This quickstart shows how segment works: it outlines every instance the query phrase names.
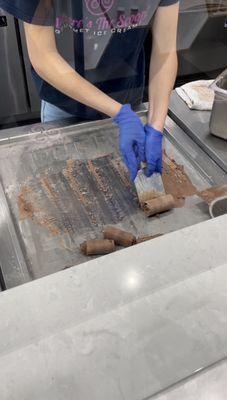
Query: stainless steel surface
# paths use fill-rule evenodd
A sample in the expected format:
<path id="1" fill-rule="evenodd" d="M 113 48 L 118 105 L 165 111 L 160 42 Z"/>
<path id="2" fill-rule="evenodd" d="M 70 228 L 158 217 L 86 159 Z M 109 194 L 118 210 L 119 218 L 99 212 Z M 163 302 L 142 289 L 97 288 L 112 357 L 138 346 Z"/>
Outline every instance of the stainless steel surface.
<path id="1" fill-rule="evenodd" d="M 215 218 L 225 214 L 227 214 L 227 196 L 224 196 L 216 199 L 210 204 L 209 209 L 210 214 L 212 218 Z"/>
<path id="2" fill-rule="evenodd" d="M 169 117 L 167 117 L 166 124 L 166 134 L 168 138 L 179 151 L 179 152 L 190 160 L 190 162 L 206 181 L 209 182 L 209 185 L 214 186 L 226 184 L 227 176 L 223 169 L 218 166 L 216 162 L 212 160 L 208 154 L 203 151 L 200 147 L 196 145 L 193 139 L 178 125 Z"/>
<path id="3" fill-rule="evenodd" d="M 207 73 L 208 75 L 213 71 L 226 68 L 227 37 L 225 24 L 227 8 L 227 2 L 224 0 L 221 5 L 216 1 L 213 3 L 207 0 L 180 0 L 180 10 L 178 36 L 179 64 L 178 73 L 182 76 L 203 73 L 201 74 Z"/>
<path id="4" fill-rule="evenodd" d="M 28 89 L 29 94 L 30 108 L 31 112 L 40 112 L 41 102 L 40 98 L 33 79 L 31 72 L 31 66 L 28 54 L 25 35 L 24 31 L 23 22 L 20 21 L 19 24 L 21 42 L 23 53 L 23 60 L 25 65 L 26 75 L 26 81 Z"/>
<path id="5" fill-rule="evenodd" d="M 7 201 L 11 214 L 7 219 L 7 229 L 14 226 L 20 246 L 25 259 L 30 278 L 34 279 L 86 261 L 86 257 L 79 252 L 79 245 L 84 239 L 100 236 L 103 225 L 113 224 L 131 231 L 137 235 L 143 235 L 169 232 L 209 219 L 208 207 L 196 196 L 187 199 L 185 207 L 176 209 L 157 218 L 147 219 L 137 206 L 134 189 L 129 185 L 124 173 L 115 168 L 118 161 L 117 131 L 109 120 L 105 120 L 72 126 L 58 126 L 51 124 L 46 126 L 38 125 L 3 131 L 0 143 L 0 173 L 4 193 L 1 191 L 2 203 Z M 212 184 L 218 184 L 225 179 L 221 171 L 195 144 L 188 142 L 188 137 L 168 117 L 166 125 L 166 152 L 180 164 L 183 164 L 188 175 L 199 190 L 205 189 Z M 104 191 L 100 186 L 99 177 L 91 174 L 88 164 L 88 160 L 93 160 L 93 167 L 99 169 L 104 180 Z M 17 253 L 13 240 L 9 241 L 8 251 L 13 255 Z M 90 192 L 90 199 L 86 205 L 81 204 L 82 196 Z M 35 210 L 30 209 L 29 196 L 36 200 Z M 4 261 L 4 271 L 12 269 L 7 257 Z M 83 186 L 82 195 L 78 194 L 75 182 Z M 112 195 L 105 197 L 105 190 L 109 184 Z M 19 199 L 22 203 L 24 216 L 19 211 Z M 27 279 L 28 271 L 26 277 L 22 274 L 18 284 Z M 0 248 L 7 246 L 0 237 Z M 23 204 L 23 189 L 27 203 Z M 14 279 L 8 286 L 16 285 Z M 140 116 L 145 116 L 145 112 L 141 112 Z M 178 132 L 181 139 L 177 138 Z M 69 180 L 67 174 L 71 174 Z"/>
<path id="6" fill-rule="evenodd" d="M 224 170 L 227 174 L 227 141 L 224 140 L 211 135 L 209 125 L 210 116 L 210 112 L 206 111 L 198 111 L 190 110 L 181 98 L 177 94 L 174 90 L 171 96 L 169 111 L 170 116 L 193 140 L 196 143 Z"/>
<path id="7" fill-rule="evenodd" d="M 7 203 L 5 197 L 2 186 L 0 183 L 0 251 L 0 259 L 1 277 L 4 284 L 8 289 L 31 280 L 27 267 L 17 236 Z"/>
<path id="8" fill-rule="evenodd" d="M 0 102 L 0 118 L 9 117 L 9 118 L 15 115 L 26 113 L 28 111 L 28 107 L 26 97 L 26 93 L 24 83 L 24 78 L 18 49 L 14 18 L 12 17 L 0 8 L 0 15 L 7 16 L 7 26 L 3 27 L 0 27 L 0 84 L 1 91 Z"/>
<path id="9" fill-rule="evenodd" d="M 211 111 L 210 129 L 211 133 L 218 137 L 222 138 L 227 140 L 227 68 L 217 79 L 212 87 L 215 91 L 215 97 L 212 112 Z"/>
<path id="10" fill-rule="evenodd" d="M 145 201 L 150 200 L 155 197 L 157 197 L 157 193 L 164 195 L 165 193 L 165 189 L 163 183 L 162 177 L 160 173 L 153 173 L 151 177 L 146 177 L 144 173 L 142 168 L 138 173 L 136 178 L 134 182 L 138 197 L 138 198 L 141 203 Z"/>
<path id="11" fill-rule="evenodd" d="M 191 47 L 198 36 L 200 32 L 206 23 L 208 19 L 208 12 L 206 6 L 206 0 L 191 0 L 189 3 L 188 0 L 182 0 L 180 3 L 179 24 L 178 29 L 178 49 L 179 51 L 183 50 L 187 50 Z"/>

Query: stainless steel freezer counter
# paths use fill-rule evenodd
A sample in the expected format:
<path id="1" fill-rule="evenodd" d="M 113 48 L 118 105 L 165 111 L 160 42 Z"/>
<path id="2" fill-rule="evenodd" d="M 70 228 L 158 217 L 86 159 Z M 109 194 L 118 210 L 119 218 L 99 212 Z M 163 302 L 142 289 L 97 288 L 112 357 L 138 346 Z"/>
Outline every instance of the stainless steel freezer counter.
<path id="1" fill-rule="evenodd" d="M 190 110 L 183 100 L 179 97 L 175 90 L 173 92 L 170 100 L 169 113 L 170 117 L 191 137 L 193 141 L 199 145 L 227 174 L 227 141 L 221 138 L 215 136 L 210 133 L 209 125 L 211 113 L 210 111 L 206 111 Z"/>
<path id="2" fill-rule="evenodd" d="M 131 231 L 137 235 L 163 234 L 209 219 L 208 206 L 196 194 L 187 198 L 184 207 L 177 208 L 158 217 L 147 219 L 138 206 L 135 190 L 128 180 L 127 174 L 121 161 L 117 144 L 117 130 L 109 119 L 77 125 L 68 125 L 64 122 L 59 124 L 38 125 L 1 131 L 0 150 L 0 263 L 5 287 L 10 288 L 23 283 L 87 261 L 86 257 L 79 250 L 80 243 L 87 238 L 100 237 L 104 225 L 111 224 Z M 165 147 L 167 156 L 183 166 L 192 183 L 199 191 L 213 185 L 227 183 L 226 173 L 188 137 L 180 127 L 167 117 L 165 133 Z M 143 119 L 147 113 L 141 111 L 140 115 Z"/>

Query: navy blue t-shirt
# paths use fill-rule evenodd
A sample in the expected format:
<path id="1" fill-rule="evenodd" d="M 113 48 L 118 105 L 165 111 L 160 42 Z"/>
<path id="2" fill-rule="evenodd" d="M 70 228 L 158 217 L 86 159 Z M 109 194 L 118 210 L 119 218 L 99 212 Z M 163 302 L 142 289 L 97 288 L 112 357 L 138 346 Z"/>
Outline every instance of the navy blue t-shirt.
<path id="1" fill-rule="evenodd" d="M 159 6 L 167 6 L 178 2 L 179 0 L 45 0 L 0 0 L 0 7 L 22 20 L 29 23 L 54 27 L 57 45 L 59 52 L 68 63 L 87 80 L 119 102 L 124 103 L 129 103 L 134 107 L 142 102 L 144 86 L 144 42 L 152 21 L 155 12 Z M 87 107 L 65 95 L 46 82 L 33 70 L 33 74 L 40 97 L 50 103 L 77 117 L 85 119 L 92 119 L 103 118 L 102 114 L 91 108 Z"/>

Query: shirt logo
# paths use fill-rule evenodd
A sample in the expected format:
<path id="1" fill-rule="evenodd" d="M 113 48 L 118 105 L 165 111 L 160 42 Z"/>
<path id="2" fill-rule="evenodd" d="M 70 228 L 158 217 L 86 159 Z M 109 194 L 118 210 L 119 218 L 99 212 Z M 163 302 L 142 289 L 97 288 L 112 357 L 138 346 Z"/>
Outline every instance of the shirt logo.
<path id="1" fill-rule="evenodd" d="M 102 15 L 107 12 L 111 9 L 114 3 L 114 0 L 85 0 L 88 11 L 93 15 Z"/>

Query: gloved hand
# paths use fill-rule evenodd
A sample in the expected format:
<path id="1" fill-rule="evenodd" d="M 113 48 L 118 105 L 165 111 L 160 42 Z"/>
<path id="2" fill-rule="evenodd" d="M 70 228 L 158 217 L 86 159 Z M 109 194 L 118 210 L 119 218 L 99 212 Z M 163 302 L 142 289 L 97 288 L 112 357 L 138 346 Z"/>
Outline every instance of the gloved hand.
<path id="1" fill-rule="evenodd" d="M 136 113 L 132 111 L 130 104 L 124 104 L 113 120 L 119 127 L 119 148 L 121 153 L 123 157 L 124 162 L 129 170 L 130 176 L 130 180 L 134 181 L 136 177 L 142 161 L 145 161 L 145 134 L 143 125 Z"/>
<path id="2" fill-rule="evenodd" d="M 147 177 L 151 176 L 154 172 L 157 172 L 162 173 L 162 144 L 163 136 L 162 132 L 159 131 L 155 129 L 150 125 L 146 124 L 144 128 L 145 132 L 146 139 L 145 140 L 145 145 L 146 167 L 144 171 L 144 172 Z"/>

